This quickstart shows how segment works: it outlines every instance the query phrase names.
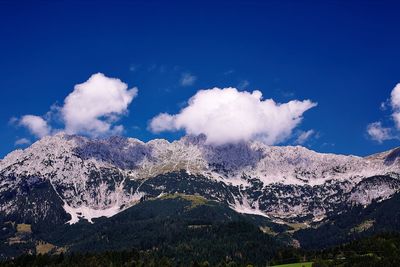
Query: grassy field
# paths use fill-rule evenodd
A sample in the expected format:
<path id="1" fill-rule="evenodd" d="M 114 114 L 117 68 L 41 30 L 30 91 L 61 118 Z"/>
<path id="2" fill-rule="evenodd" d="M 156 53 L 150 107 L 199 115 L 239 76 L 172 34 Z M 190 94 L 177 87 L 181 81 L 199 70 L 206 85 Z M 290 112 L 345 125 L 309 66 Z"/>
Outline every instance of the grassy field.
<path id="1" fill-rule="evenodd" d="M 17 228 L 16 226 L 17 232 L 22 233 L 32 233 L 31 225 L 29 224 L 17 224 Z"/>
<path id="2" fill-rule="evenodd" d="M 295 263 L 291 264 L 277 265 L 271 267 L 312 267 L 312 262 L 304 262 L 300 263 Z"/>
<path id="3" fill-rule="evenodd" d="M 169 194 L 161 197 L 163 199 L 171 199 L 180 198 L 191 202 L 191 204 L 190 209 L 194 208 L 200 205 L 205 205 L 209 203 L 209 201 L 203 197 L 195 195 L 189 195 L 177 193 L 173 194 Z"/>
<path id="4" fill-rule="evenodd" d="M 56 247 L 52 244 L 46 242 L 40 241 L 36 243 L 36 253 L 39 254 L 44 254 L 48 253 Z"/>

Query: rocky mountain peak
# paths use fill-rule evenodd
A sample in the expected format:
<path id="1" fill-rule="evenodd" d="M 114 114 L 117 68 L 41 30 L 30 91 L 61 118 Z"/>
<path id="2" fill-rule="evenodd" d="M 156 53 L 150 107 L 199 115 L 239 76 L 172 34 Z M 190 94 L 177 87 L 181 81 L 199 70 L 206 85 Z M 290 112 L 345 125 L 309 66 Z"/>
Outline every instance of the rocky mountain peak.
<path id="1" fill-rule="evenodd" d="M 319 153 L 300 146 L 268 146 L 258 141 L 240 142 L 235 144 L 213 145 L 206 144 L 206 136 L 186 136 L 179 140 L 172 142 L 161 139 L 152 140 L 146 143 L 134 138 L 114 137 L 103 139 L 91 139 L 81 136 L 59 133 L 53 136 L 45 137 L 23 150 L 17 150 L 7 155 L 0 163 L 0 202 L 8 200 L 5 195 L 23 199 L 27 197 L 27 191 L 21 191 L 19 187 L 23 184 L 32 190 L 45 182 L 63 204 L 63 209 L 72 217 L 71 222 L 76 222 L 81 217 L 88 219 L 104 216 L 111 216 L 133 205 L 145 196 L 151 197 L 174 192 L 199 194 L 210 199 L 225 202 L 237 210 L 282 218 L 302 217 L 308 214 L 318 217 L 332 211 L 341 205 L 359 203 L 363 205 L 381 197 L 386 198 L 395 192 L 399 186 L 396 179 L 400 173 L 400 166 L 397 162 L 398 149 L 364 158 L 352 156 Z M 2 206 L 0 212 L 13 213 L 12 204 Z M 383 180 L 366 178 L 375 176 L 390 177 Z M 357 188 L 364 188 L 367 192 L 363 196 Z M 379 188 L 389 188 L 380 192 Z"/>

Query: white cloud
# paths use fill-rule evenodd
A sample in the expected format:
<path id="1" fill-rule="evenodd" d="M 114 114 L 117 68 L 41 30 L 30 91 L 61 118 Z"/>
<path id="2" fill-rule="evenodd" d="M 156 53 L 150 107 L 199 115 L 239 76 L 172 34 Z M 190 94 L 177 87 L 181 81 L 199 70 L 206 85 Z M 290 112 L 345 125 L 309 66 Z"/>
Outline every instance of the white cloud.
<path id="1" fill-rule="evenodd" d="M 394 109 L 400 109 L 400 83 L 398 83 L 394 88 L 391 93 L 391 104 Z"/>
<path id="2" fill-rule="evenodd" d="M 92 75 L 86 82 L 76 85 L 73 91 L 65 98 L 63 107 L 52 106 L 50 111 L 43 117 L 32 115 L 25 115 L 18 121 L 19 125 L 27 127 L 31 133 L 40 138 L 55 132 L 49 124 L 55 119 L 60 120 L 65 125 L 65 129 L 59 129 L 71 134 L 85 134 L 91 136 L 97 136 L 122 133 L 123 129 L 123 125 L 114 125 L 122 116 L 128 112 L 128 107 L 138 92 L 137 88 L 128 89 L 127 84 L 116 78 L 110 78 L 101 73 L 97 73 Z"/>
<path id="3" fill-rule="evenodd" d="M 394 127 L 383 127 L 381 122 L 376 122 L 370 123 L 367 127 L 367 133 L 372 139 L 381 143 L 386 140 L 395 139 L 399 139 L 400 121 L 400 82 L 394 88 L 391 93 L 390 101 L 388 100 L 380 104 L 380 109 L 384 111 L 388 108 L 390 102 L 390 106 L 392 110 L 391 116 L 394 122 Z"/>
<path id="4" fill-rule="evenodd" d="M 149 128 L 152 132 L 157 133 L 159 133 L 165 131 L 172 131 L 176 130 L 175 121 L 175 116 L 165 113 L 160 113 L 160 114 L 153 118 L 150 123 Z"/>
<path id="5" fill-rule="evenodd" d="M 400 129 L 400 83 L 395 86 L 391 93 L 391 105 L 393 110 L 392 117 L 395 123 L 396 128 L 399 129 Z"/>
<path id="6" fill-rule="evenodd" d="M 181 86 L 190 86 L 194 84 L 197 79 L 198 78 L 190 73 L 183 73 L 181 77 L 180 82 Z"/>
<path id="7" fill-rule="evenodd" d="M 31 144 L 31 141 L 29 139 L 25 138 L 19 138 L 21 139 L 17 139 L 15 142 L 15 145 L 18 146 L 27 145 Z"/>
<path id="8" fill-rule="evenodd" d="M 386 140 L 394 139 L 394 135 L 393 137 L 391 132 L 392 132 L 391 128 L 386 128 L 382 126 L 381 122 L 372 122 L 374 123 L 370 123 L 367 127 L 367 132 L 371 138 L 372 139 L 380 143 L 381 143 Z"/>
<path id="9" fill-rule="evenodd" d="M 310 139 L 313 134 L 314 136 L 315 131 L 311 129 L 311 130 L 301 132 L 301 133 L 297 138 L 295 142 L 297 144 L 303 145 L 301 144 L 303 144 Z"/>
<path id="10" fill-rule="evenodd" d="M 303 113 L 309 109 L 318 105 L 308 100 L 301 101 L 295 100 L 286 103 L 280 104 L 271 99 L 263 100 L 261 91 L 245 92 L 240 92 L 235 88 L 215 88 L 207 90 L 199 90 L 189 101 L 188 106 L 184 108 L 178 114 L 173 115 L 162 113 L 151 120 L 149 127 L 152 131 L 156 133 L 164 131 L 184 130 L 188 134 L 193 134 L 197 135 L 202 133 L 206 135 L 208 143 L 219 144 L 244 141 L 252 139 L 259 139 L 268 144 L 274 144 L 279 143 L 285 140 L 292 134 L 292 130 L 301 122 Z"/>
<path id="11" fill-rule="evenodd" d="M 93 75 L 84 83 L 76 85 L 73 92 L 68 95 L 61 110 L 62 117 L 65 123 L 65 131 L 68 133 L 81 133 L 96 136 L 117 133 L 123 129 L 121 125 L 116 126 L 112 125 L 126 112 L 129 105 L 133 99 L 137 94 L 137 88 L 128 89 L 128 86 L 119 79 L 109 78 L 102 73 L 98 73 Z"/>
<path id="12" fill-rule="evenodd" d="M 25 115 L 20 119 L 19 124 L 27 128 L 31 133 L 37 137 L 41 138 L 42 137 L 50 134 L 51 132 L 51 128 L 48 124 L 42 117 L 34 115 Z"/>

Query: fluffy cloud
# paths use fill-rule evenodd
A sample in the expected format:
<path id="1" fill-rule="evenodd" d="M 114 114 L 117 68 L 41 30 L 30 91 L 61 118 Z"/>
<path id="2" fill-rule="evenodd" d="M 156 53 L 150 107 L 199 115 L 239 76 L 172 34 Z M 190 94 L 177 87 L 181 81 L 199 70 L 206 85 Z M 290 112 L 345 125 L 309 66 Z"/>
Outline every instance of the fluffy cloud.
<path id="1" fill-rule="evenodd" d="M 166 131 L 184 130 L 188 134 L 206 134 L 208 143 L 217 144 L 238 142 L 253 139 L 259 139 L 268 144 L 275 144 L 286 140 L 291 134 L 293 129 L 301 122 L 303 113 L 313 107 L 317 105 L 309 100 L 300 101 L 294 100 L 287 103 L 280 104 L 271 99 L 263 100 L 261 91 L 245 92 L 240 92 L 234 88 L 215 88 L 207 90 L 199 90 L 189 101 L 188 106 L 182 109 L 179 114 L 173 115 L 164 113 L 160 114 L 151 120 L 149 127 L 155 133 Z"/>
<path id="2" fill-rule="evenodd" d="M 176 116 L 172 116 L 169 114 L 165 113 L 161 113 L 150 121 L 150 130 L 155 133 L 159 133 L 165 131 L 172 131 L 176 129 L 177 128 L 175 124 L 175 122 Z"/>
<path id="3" fill-rule="evenodd" d="M 400 83 L 395 86 L 391 93 L 391 105 L 393 110 L 392 117 L 395 123 L 396 128 L 399 129 L 400 129 Z"/>
<path id="4" fill-rule="evenodd" d="M 367 132 L 368 134 L 371 138 L 372 139 L 379 142 L 380 143 L 384 142 L 382 141 L 393 139 L 393 137 L 391 133 L 393 131 L 389 128 L 386 128 L 382 126 L 381 122 L 373 122 L 375 123 L 370 123 L 367 127 Z"/>
<path id="5" fill-rule="evenodd" d="M 65 131 L 68 133 L 81 133 L 88 134 L 92 136 L 97 136 L 112 133 L 118 133 L 123 129 L 121 125 L 113 126 L 114 123 L 119 119 L 121 115 L 125 114 L 130 103 L 137 94 L 137 88 L 128 89 L 128 86 L 119 79 L 109 78 L 103 74 L 98 73 L 93 75 L 84 83 L 76 85 L 73 92 L 68 95 L 64 102 L 61 112 L 65 125 Z"/>
<path id="6" fill-rule="evenodd" d="M 37 137 L 41 138 L 42 137 L 50 134 L 51 132 L 51 128 L 48 124 L 42 117 L 34 115 L 25 115 L 20 119 L 19 124 L 22 126 L 26 127 L 31 133 Z"/>
<path id="7" fill-rule="evenodd" d="M 181 77 L 180 82 L 181 86 L 190 86 L 194 84 L 197 79 L 197 77 L 189 73 L 183 73 Z"/>
<path id="8" fill-rule="evenodd" d="M 394 88 L 391 93 L 391 103 L 392 107 L 396 109 L 400 109 L 400 83 L 398 83 Z"/>
<path id="9" fill-rule="evenodd" d="M 52 108 L 47 115 L 43 117 L 32 115 L 26 115 L 19 119 L 18 124 L 27 127 L 31 133 L 40 138 L 51 133 L 56 131 L 51 128 L 49 124 L 53 117 L 61 118 L 62 123 L 65 125 L 65 129 L 59 129 L 71 134 L 85 134 L 91 136 L 96 136 L 112 134 L 117 134 L 123 131 L 123 125 L 114 125 L 121 117 L 128 112 L 128 107 L 138 92 L 137 88 L 128 89 L 128 86 L 120 80 L 115 78 L 109 78 L 101 73 L 93 74 L 85 83 L 77 84 L 74 89 L 65 99 L 63 107 Z"/>
<path id="10" fill-rule="evenodd" d="M 300 133 L 295 142 L 296 144 L 300 144 L 301 145 L 305 143 L 306 141 L 310 139 L 313 134 L 314 136 L 315 131 L 313 130 L 310 130 L 306 131 Z"/>
<path id="11" fill-rule="evenodd" d="M 386 103 L 390 102 L 390 106 L 392 110 L 391 116 L 394 122 L 394 127 L 384 127 L 381 122 L 375 122 L 368 124 L 367 129 L 367 133 L 370 137 L 372 139 L 380 143 L 386 140 L 395 139 L 399 139 L 400 121 L 400 83 L 394 87 L 391 93 L 390 101 L 382 102 L 381 107 L 382 111 L 387 109 Z"/>

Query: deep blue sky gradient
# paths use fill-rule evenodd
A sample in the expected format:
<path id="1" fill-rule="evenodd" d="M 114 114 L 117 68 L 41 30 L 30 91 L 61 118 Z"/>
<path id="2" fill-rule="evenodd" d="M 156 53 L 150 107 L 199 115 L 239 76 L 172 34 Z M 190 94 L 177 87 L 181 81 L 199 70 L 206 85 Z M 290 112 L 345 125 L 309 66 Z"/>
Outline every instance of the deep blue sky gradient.
<path id="1" fill-rule="evenodd" d="M 306 112 L 300 130 L 314 129 L 320 136 L 307 144 L 316 151 L 363 155 L 385 150 L 399 145 L 399 141 L 389 141 L 379 144 L 366 137 L 366 125 L 381 119 L 387 127 L 391 125 L 390 110 L 380 111 L 380 103 L 388 98 L 392 89 L 400 80 L 400 5 L 393 1 L 151 1 L 38 1 L 34 2 L 0 1 L 0 157 L 14 149 L 15 140 L 22 137 L 32 138 L 26 130 L 9 124 L 10 118 L 27 114 L 44 115 L 54 103 L 61 104 L 75 84 L 85 82 L 93 73 L 101 72 L 110 77 L 118 77 L 130 86 L 139 87 L 139 96 L 132 101 L 129 115 L 121 119 L 126 131 L 125 135 L 147 140 L 157 137 L 176 138 L 182 133 L 153 135 L 146 129 L 148 121 L 160 112 L 177 112 L 198 89 L 217 87 L 237 86 L 246 80 L 250 83 L 246 90 L 261 89 L 265 98 L 272 98 L 278 102 L 286 102 L 292 99 L 310 99 L 318 103 L 318 107 Z M 189 72 L 199 78 L 193 86 L 183 87 L 178 84 L 183 72 Z"/>

